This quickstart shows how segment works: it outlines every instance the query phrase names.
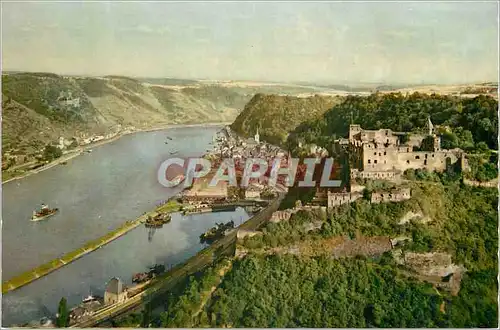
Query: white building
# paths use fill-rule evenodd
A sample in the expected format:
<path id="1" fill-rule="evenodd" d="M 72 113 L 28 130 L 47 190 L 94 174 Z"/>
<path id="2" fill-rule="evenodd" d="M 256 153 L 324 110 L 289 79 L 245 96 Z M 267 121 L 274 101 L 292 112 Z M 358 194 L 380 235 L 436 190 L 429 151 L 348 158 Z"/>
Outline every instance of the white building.
<path id="1" fill-rule="evenodd" d="M 58 148 L 62 150 L 63 149 L 65 148 L 65 141 L 64 137 L 60 137 L 59 139 L 59 143 Z"/>

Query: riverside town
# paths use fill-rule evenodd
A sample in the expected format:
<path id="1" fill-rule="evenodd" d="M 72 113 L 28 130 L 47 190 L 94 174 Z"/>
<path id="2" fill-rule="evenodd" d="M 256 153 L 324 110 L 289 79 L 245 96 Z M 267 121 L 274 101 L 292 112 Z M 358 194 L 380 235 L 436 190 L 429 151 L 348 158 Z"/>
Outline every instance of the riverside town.
<path id="1" fill-rule="evenodd" d="M 213 167 L 209 160 L 202 158 L 192 158 L 188 160 L 187 171 L 190 175 L 180 174 L 169 180 L 169 172 L 170 166 L 184 166 L 186 162 L 182 159 L 178 158 L 169 159 L 162 163 L 158 171 L 158 181 L 164 186 L 170 188 L 180 185 L 184 180 L 184 187 L 188 188 L 192 186 L 195 178 L 212 177 L 207 186 L 215 188 L 220 181 L 228 181 L 229 186 L 238 186 L 237 169 L 239 173 L 243 173 L 239 181 L 241 187 L 248 187 L 252 180 L 264 185 L 275 186 L 278 180 L 278 176 L 285 177 L 284 184 L 288 187 L 292 187 L 296 184 L 300 187 L 340 187 L 342 183 L 341 180 L 331 180 L 330 178 L 339 172 L 339 168 L 334 168 L 334 158 L 306 158 L 301 163 L 299 158 L 275 157 L 270 164 L 268 160 L 261 158 L 254 158 L 248 159 L 244 162 L 238 162 L 236 166 L 234 159 L 228 158 L 221 161 L 217 171 L 213 173 Z M 320 182 L 313 180 L 314 174 L 320 170 Z M 245 164 L 242 170 L 241 164 Z M 300 172 L 298 170 L 300 162 Z M 299 180 L 302 176 L 303 180 Z"/>

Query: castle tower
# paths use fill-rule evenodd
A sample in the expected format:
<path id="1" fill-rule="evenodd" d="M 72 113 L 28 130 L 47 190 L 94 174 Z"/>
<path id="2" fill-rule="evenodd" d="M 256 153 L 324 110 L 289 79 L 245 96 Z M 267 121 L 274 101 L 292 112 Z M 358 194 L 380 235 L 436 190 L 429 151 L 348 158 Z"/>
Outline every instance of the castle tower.
<path id="1" fill-rule="evenodd" d="M 254 138 L 256 143 L 260 143 L 260 138 L 258 129 L 258 127 Z"/>
<path id="2" fill-rule="evenodd" d="M 428 116 L 428 121 L 427 125 L 428 131 L 428 135 L 433 135 L 434 131 L 434 127 L 431 121 L 430 116 Z"/>
<path id="3" fill-rule="evenodd" d="M 441 137 L 436 135 L 434 135 L 434 141 L 433 150 L 436 151 L 440 151 L 441 149 Z"/>
<path id="4" fill-rule="evenodd" d="M 349 140 L 353 140 L 358 133 L 362 132 L 361 126 L 360 125 L 352 124 L 349 127 Z"/>

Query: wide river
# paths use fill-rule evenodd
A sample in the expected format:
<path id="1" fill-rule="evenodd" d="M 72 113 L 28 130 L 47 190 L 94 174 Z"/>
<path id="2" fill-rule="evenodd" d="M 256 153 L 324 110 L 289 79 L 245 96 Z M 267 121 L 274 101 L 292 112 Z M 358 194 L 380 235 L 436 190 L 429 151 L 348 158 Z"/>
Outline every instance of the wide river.
<path id="1" fill-rule="evenodd" d="M 165 188 L 157 182 L 157 171 L 161 162 L 169 157 L 171 151 L 179 151 L 174 157 L 193 157 L 203 155 L 219 127 L 180 127 L 161 131 L 145 132 L 128 135 L 114 142 L 97 147 L 93 151 L 70 160 L 67 165 L 60 165 L 23 179 L 10 182 L 2 186 L 2 281 L 53 259 L 77 248 L 125 222 L 153 209 L 159 201 L 165 200 L 179 192 L 180 188 Z M 148 266 L 159 263 L 171 266 L 186 260 L 204 247 L 199 241 L 199 235 L 217 222 L 233 220 L 237 224 L 248 219 L 247 213 L 242 209 L 230 212 L 185 216 L 174 214 L 170 223 L 155 231 L 153 236 L 149 237 L 149 229 L 141 226 L 94 252 L 26 286 L 8 293 L 2 297 L 2 324 L 6 326 L 28 322 L 55 313 L 60 297 L 66 297 L 70 306 L 78 304 L 91 290 L 93 294 L 102 294 L 106 283 L 112 276 L 120 277 L 125 283 L 130 284 L 132 273 L 145 271 Z M 34 223 L 29 221 L 33 209 L 38 207 L 42 202 L 60 209 L 59 213 L 45 221 Z M 166 145 L 167 136 L 172 138 Z"/>

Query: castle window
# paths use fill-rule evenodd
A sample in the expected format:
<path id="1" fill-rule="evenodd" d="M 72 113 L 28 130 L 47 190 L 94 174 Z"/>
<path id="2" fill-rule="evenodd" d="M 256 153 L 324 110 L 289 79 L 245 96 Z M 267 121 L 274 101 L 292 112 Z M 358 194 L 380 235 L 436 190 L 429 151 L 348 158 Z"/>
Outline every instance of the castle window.
<path id="1" fill-rule="evenodd" d="M 375 156 L 378 154 L 375 152 L 374 155 Z"/>
<path id="2" fill-rule="evenodd" d="M 427 159 L 428 158 L 428 154 L 425 154 L 425 158 Z"/>
<path id="3" fill-rule="evenodd" d="M 409 149 L 409 148 L 407 148 L 407 152 L 411 151 Z"/>
<path id="4" fill-rule="evenodd" d="M 379 156 L 381 156 L 381 153 L 379 153 Z"/>
<path id="5" fill-rule="evenodd" d="M 424 165 L 427 165 L 427 160 L 424 160 Z"/>
<path id="6" fill-rule="evenodd" d="M 409 160 L 405 161 L 408 163 L 406 164 L 410 164 L 410 161 Z"/>
<path id="7" fill-rule="evenodd" d="M 386 151 L 384 151 L 384 155 L 386 155 Z"/>
<path id="8" fill-rule="evenodd" d="M 433 157 L 434 157 L 434 154 L 430 155 Z"/>
<path id="9" fill-rule="evenodd" d="M 417 155 L 416 157 L 415 155 L 415 159 L 419 159 L 421 158 Z"/>
<path id="10" fill-rule="evenodd" d="M 384 160 L 384 164 L 386 164 L 386 160 Z"/>
<path id="11" fill-rule="evenodd" d="M 368 164 L 371 164 L 371 160 L 369 158 L 368 160 Z"/>
<path id="12" fill-rule="evenodd" d="M 374 163 L 375 164 L 377 164 L 377 160 L 375 158 Z"/>

